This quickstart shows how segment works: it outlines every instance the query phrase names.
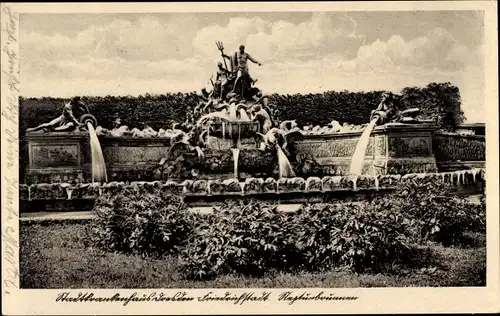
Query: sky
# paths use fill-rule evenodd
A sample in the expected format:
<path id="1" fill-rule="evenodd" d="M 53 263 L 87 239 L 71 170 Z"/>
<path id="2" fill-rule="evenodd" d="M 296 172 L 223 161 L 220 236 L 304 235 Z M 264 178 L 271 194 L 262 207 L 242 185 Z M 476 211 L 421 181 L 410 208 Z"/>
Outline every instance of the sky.
<path id="1" fill-rule="evenodd" d="M 431 82 L 450 82 L 460 88 L 462 100 L 462 107 L 468 122 L 484 122 L 484 32 L 483 13 L 479 11 L 426 11 L 366 12 L 173 13 L 149 14 L 23 14 L 20 18 L 21 93 L 24 97 L 91 95 L 137 95 L 197 91 L 210 84 L 209 78 L 215 73 L 217 61 L 223 61 L 214 42 L 222 40 L 226 53 L 233 53 L 240 44 L 244 44 L 248 53 L 263 65 L 250 64 L 250 74 L 258 80 L 257 86 L 267 93 L 310 93 L 332 90 L 366 91 L 387 90 L 397 93 L 404 87 L 426 85 Z"/>

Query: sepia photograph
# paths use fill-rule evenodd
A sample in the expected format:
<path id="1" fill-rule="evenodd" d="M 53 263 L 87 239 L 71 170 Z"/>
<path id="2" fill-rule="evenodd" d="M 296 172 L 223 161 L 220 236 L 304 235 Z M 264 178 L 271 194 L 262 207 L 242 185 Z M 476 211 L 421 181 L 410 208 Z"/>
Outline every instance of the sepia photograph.
<path id="1" fill-rule="evenodd" d="M 487 236 L 487 215 L 494 211 L 498 227 L 498 197 L 488 197 L 497 190 L 498 169 L 486 170 L 487 161 L 498 155 L 498 120 L 498 94 L 487 74 L 493 67 L 488 48 L 485 9 L 441 7 L 433 10 L 399 9 L 363 9 L 361 1 L 349 7 L 288 8 L 282 5 L 264 10 L 219 4 L 201 13 L 192 5 L 184 10 L 101 9 L 44 12 L 43 4 L 25 14 L 2 3 L 2 91 L 10 92 L 2 102 L 2 123 L 11 124 L 2 129 L 2 171 L 13 172 L 2 180 L 2 214 L 16 226 L 2 226 L 2 259 L 14 263 L 2 294 L 14 290 L 54 290 L 44 304 L 107 302 L 131 303 L 196 301 L 229 306 L 277 301 L 285 304 L 362 304 L 362 294 L 354 291 L 368 288 L 403 289 L 499 289 L 487 275 L 498 277 L 498 262 L 491 266 L 486 247 L 498 247 L 498 229 Z M 166 289 L 143 294 L 123 294 L 114 289 Z"/>

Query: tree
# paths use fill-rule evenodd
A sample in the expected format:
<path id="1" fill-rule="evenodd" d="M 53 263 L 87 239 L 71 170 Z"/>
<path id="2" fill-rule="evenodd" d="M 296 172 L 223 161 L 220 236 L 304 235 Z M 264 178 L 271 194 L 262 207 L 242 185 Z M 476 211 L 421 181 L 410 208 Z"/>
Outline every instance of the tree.
<path id="1" fill-rule="evenodd" d="M 455 130 L 459 124 L 463 123 L 465 117 L 463 112 L 461 109 L 461 100 L 459 88 L 446 81 L 445 83 L 429 83 L 425 88 L 414 87 L 404 88 L 402 91 L 402 106 L 405 108 L 419 107 L 423 118 L 436 120 L 437 124 L 443 129 L 451 131 Z"/>

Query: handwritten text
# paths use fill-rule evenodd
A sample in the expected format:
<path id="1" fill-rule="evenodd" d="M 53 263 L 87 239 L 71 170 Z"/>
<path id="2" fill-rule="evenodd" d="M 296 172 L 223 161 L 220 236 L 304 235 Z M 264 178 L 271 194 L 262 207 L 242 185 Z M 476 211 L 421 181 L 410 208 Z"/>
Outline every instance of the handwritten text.
<path id="1" fill-rule="evenodd" d="M 2 215 L 2 232 L 3 274 L 3 293 L 9 295 L 13 289 L 18 288 L 18 281 L 19 273 L 17 260 L 18 242 L 18 233 L 15 228 L 18 220 L 18 216 L 17 195 L 19 186 L 17 177 L 18 171 L 18 130 L 17 132 L 19 109 L 18 105 L 19 93 L 19 65 L 18 46 L 19 14 L 15 12 L 8 6 L 4 6 L 1 13 L 2 15 L 2 38 L 6 40 L 2 42 L 2 78 L 6 80 L 1 82 L 6 85 L 7 89 L 2 91 L 2 108 L 1 115 L 5 120 L 2 125 Z"/>

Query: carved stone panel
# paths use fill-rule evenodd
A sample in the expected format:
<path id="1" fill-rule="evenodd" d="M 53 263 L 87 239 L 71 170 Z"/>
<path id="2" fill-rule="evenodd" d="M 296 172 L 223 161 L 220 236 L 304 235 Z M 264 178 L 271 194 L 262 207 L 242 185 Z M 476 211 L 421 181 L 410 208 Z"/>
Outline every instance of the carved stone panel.
<path id="1" fill-rule="evenodd" d="M 431 145 L 431 141 L 430 137 L 420 136 L 416 136 L 406 137 L 396 136 L 390 136 L 388 141 L 389 145 L 389 156 L 394 157 L 427 157 L 432 155 Z"/>
<path id="2" fill-rule="evenodd" d="M 111 146 L 109 147 L 103 147 L 102 149 L 104 157 L 106 163 L 116 163 L 120 164 L 127 163 L 132 163 L 159 162 L 162 158 L 166 157 L 168 153 L 169 147 L 163 146 L 154 147 L 146 146 Z"/>
<path id="3" fill-rule="evenodd" d="M 402 174 L 400 175 L 411 173 L 433 173 L 437 172 L 437 168 L 436 164 L 435 159 L 431 158 L 416 159 L 401 158 L 403 159 L 389 159 L 387 167 L 387 173 L 390 174 Z"/>
<path id="4" fill-rule="evenodd" d="M 382 135 L 377 135 L 379 136 L 375 136 L 375 155 L 378 156 L 386 156 L 386 137 Z"/>
<path id="5" fill-rule="evenodd" d="M 30 168 L 32 169 L 53 168 L 80 167 L 80 153 L 79 146 L 76 142 L 75 144 L 32 144 L 30 147 Z"/>
<path id="6" fill-rule="evenodd" d="M 332 137 L 331 139 L 327 139 L 322 141 L 305 141 L 296 143 L 296 147 L 298 152 L 304 152 L 309 154 L 315 158 L 342 157 L 352 157 L 356 148 L 359 138 L 344 138 Z M 374 142 L 374 138 L 370 137 L 368 145 L 366 151 L 365 156 L 373 156 Z"/>
<path id="7" fill-rule="evenodd" d="M 77 169 L 70 168 L 72 169 L 65 169 L 51 170 L 50 172 L 38 171 L 32 171 L 28 173 L 27 177 L 26 182 L 30 184 L 43 183 L 80 183 L 87 182 L 83 175 L 83 172 Z"/>

